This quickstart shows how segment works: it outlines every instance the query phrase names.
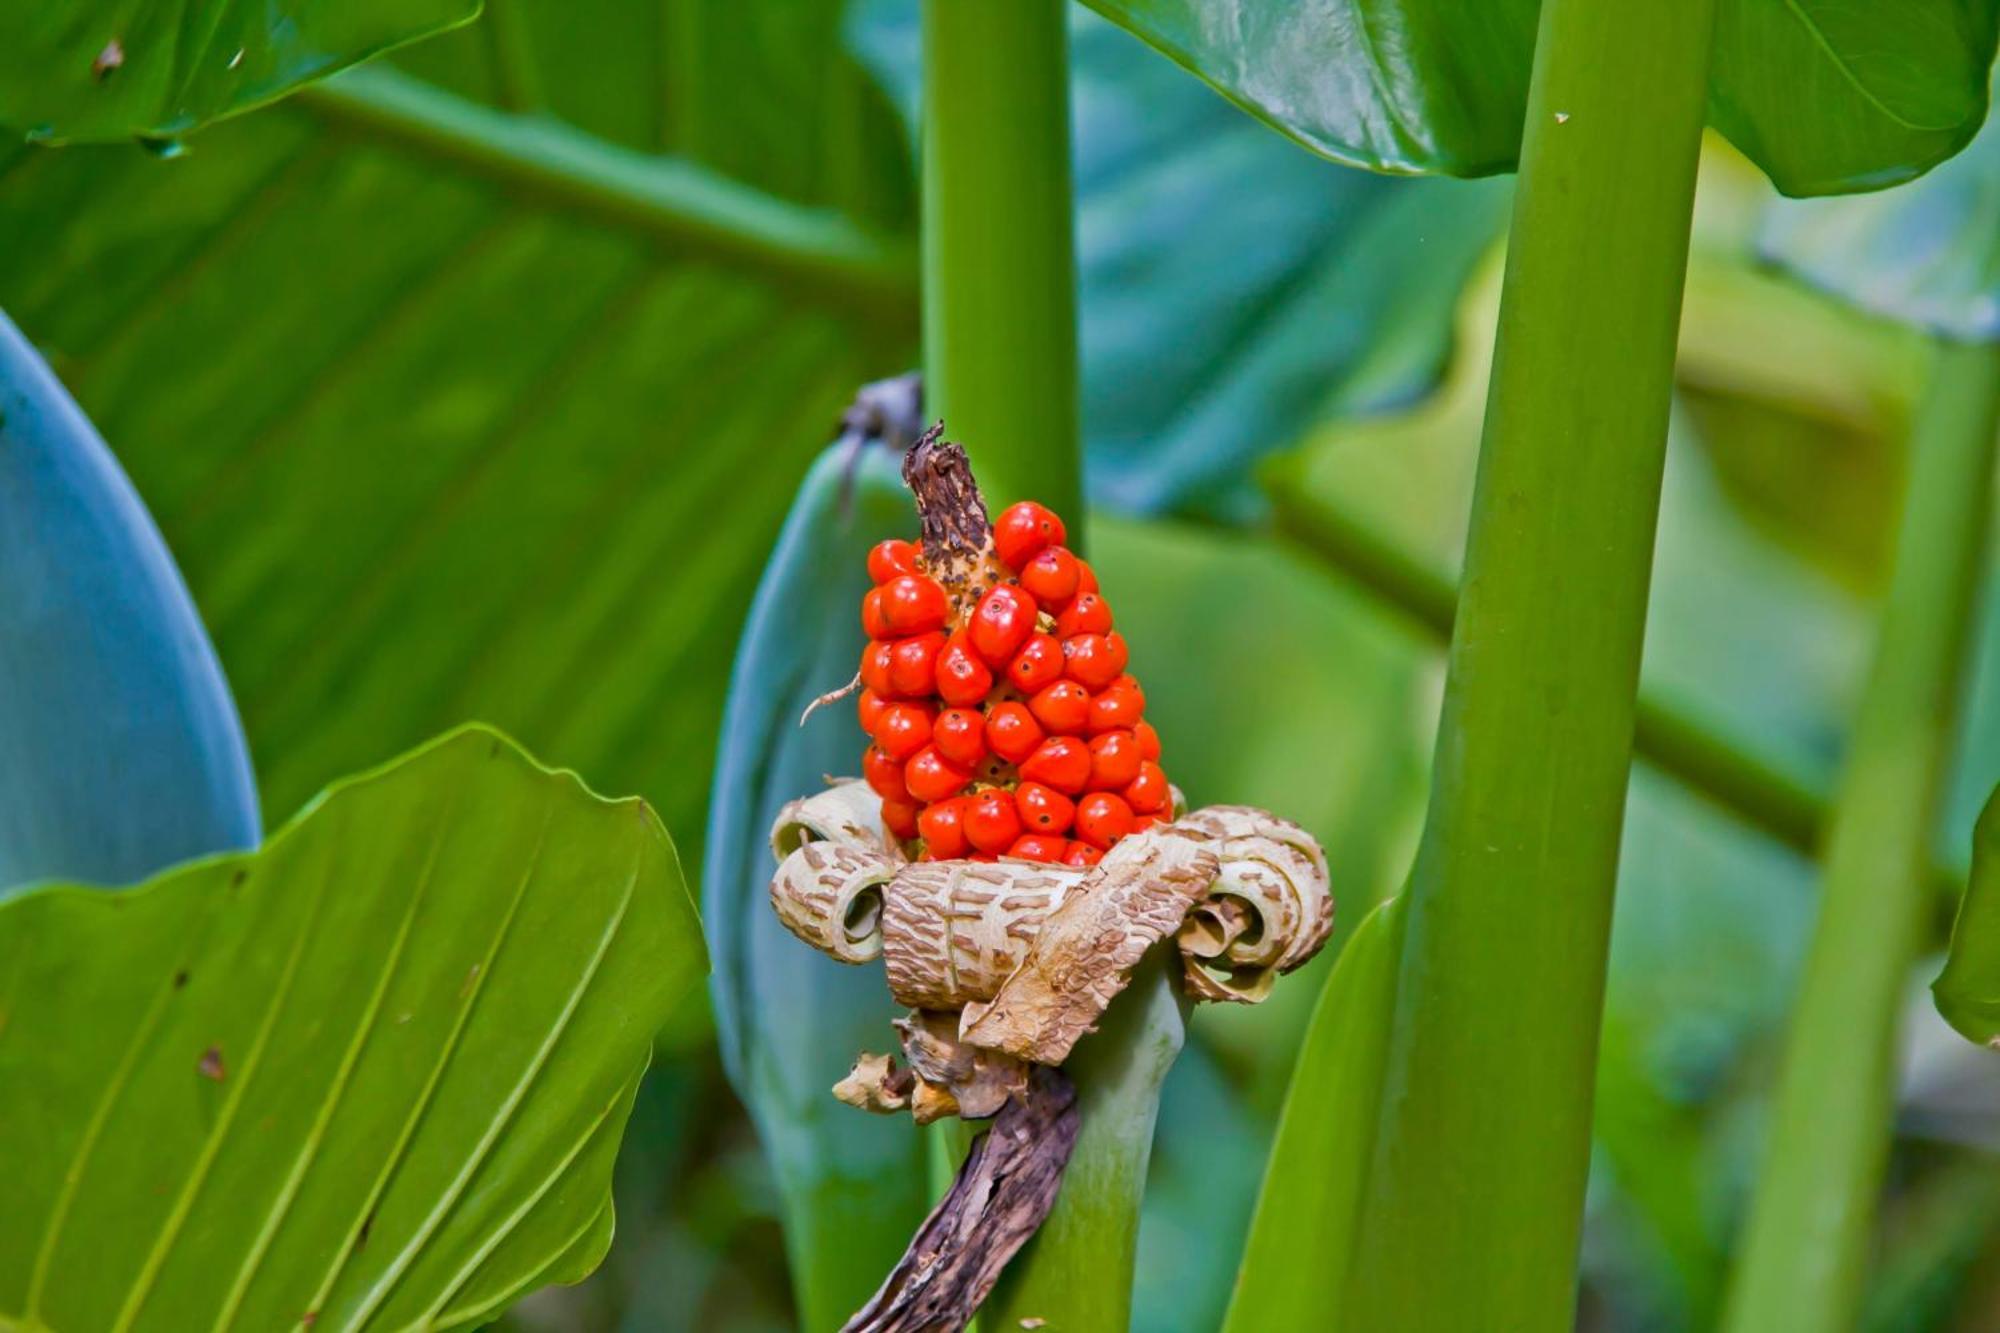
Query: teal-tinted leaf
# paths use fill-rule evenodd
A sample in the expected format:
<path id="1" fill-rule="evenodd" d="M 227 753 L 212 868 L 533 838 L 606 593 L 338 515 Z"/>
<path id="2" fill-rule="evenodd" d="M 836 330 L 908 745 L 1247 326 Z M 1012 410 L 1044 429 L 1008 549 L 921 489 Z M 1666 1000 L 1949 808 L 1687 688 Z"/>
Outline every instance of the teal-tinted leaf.
<path id="1" fill-rule="evenodd" d="M 102 440 L 10 320 L 0 314 L 0 888 L 44 877 L 124 883 L 199 854 L 254 846 L 259 834 L 255 784 L 229 690 L 177 569 L 149 515 Z"/>
<path id="2" fill-rule="evenodd" d="M 789 7 L 781 24 L 759 8 L 682 0 L 639 13 L 622 0 L 520 0 L 506 8 L 531 38 L 506 62 L 483 24 L 448 34 L 192 138 L 186 156 L 165 162 L 126 146 L 0 153 L 0 297 L 103 429 L 174 549 L 235 689 L 269 814 L 282 817 L 321 782 L 476 714 L 614 788 L 645 794 L 691 856 L 698 853 L 729 650 L 794 485 L 857 384 L 907 366 L 910 330 L 881 314 L 879 287 L 808 285 L 707 243 L 630 185 L 703 179 L 749 193 L 790 226 L 799 263 L 851 254 L 857 223 L 907 218 L 907 165 L 891 113 L 832 41 L 833 0 Z M 541 115 L 500 111 L 508 87 L 532 89 Z M 899 252 L 877 242 L 884 272 Z"/>
<path id="3" fill-rule="evenodd" d="M 828 775 L 855 774 L 865 740 L 845 700 L 799 720 L 810 701 L 852 678 L 864 644 L 856 608 L 868 586 L 865 552 L 888 535 L 914 535 L 914 511 L 891 454 L 871 446 L 857 458 L 839 446 L 826 451 L 806 477 L 758 588 L 737 654 L 716 768 L 702 899 L 716 959 L 711 988 L 725 1064 L 755 1122 L 784 1194 L 787 1240 L 803 1327 L 835 1328 L 864 1303 L 896 1261 L 928 1205 L 922 1139 L 900 1118 L 870 1117 L 835 1101 L 829 1091 L 863 1049 L 893 1049 L 892 1019 L 898 1015 L 877 968 L 846 966 L 805 947 L 777 921 L 767 891 L 775 865 L 768 832 L 781 805 L 822 788 Z"/>
<path id="4" fill-rule="evenodd" d="M 1964 152 L 1912 185 L 1891 192 L 1849 199 L 1784 201 L 1771 208 L 1761 241 L 1767 254 L 1810 281 L 1864 309 L 1960 339 L 2000 338 L 2000 121 L 1990 121 Z"/>
<path id="5" fill-rule="evenodd" d="M 1511 169 L 1518 152 L 1538 11 L 1536 0 L 1507 0 L 1480 6 L 1425 0 L 1254 7 L 1229 0 L 1089 0 L 1093 7 L 1136 32 L 1230 98 L 1304 144 L 1337 161 L 1388 171 L 1478 175 Z M 1878 188 L 1915 176 L 1963 147 L 1984 119 L 2000 9 L 1994 0 L 1917 0 L 1895 5 L 1853 5 L 1824 0 L 1719 0 L 1711 80 L 1710 119 L 1788 194 L 1819 194 Z"/>
<path id="6" fill-rule="evenodd" d="M 1246 465 L 1325 411 L 1371 412 L 1419 397 L 1438 377 L 1450 352 L 1451 312 L 1460 286 L 1503 227 L 1511 191 L 1505 183 L 1408 182 L 1339 170 L 1294 150 L 1157 59 L 1129 35 L 1078 7 L 1071 27 L 1086 471 L 1094 501 L 1134 513 L 1181 509 L 1237 520 L 1257 508 Z M 920 69 L 915 5 L 909 0 L 867 0 L 857 7 L 850 38 L 913 117 Z"/>
<path id="7" fill-rule="evenodd" d="M 177 0 L 169 4 L 136 5 L 96 0 L 81 4 L 15 4 L 0 12 L 0 124 L 43 141 L 56 143 L 184 134 L 212 120 L 267 103 L 302 85 L 405 43 L 472 20 L 479 12 L 480 0 L 310 0 L 278 6 L 239 0 Z"/>
<path id="8" fill-rule="evenodd" d="M 0 905 L 0 966 L 7 1023 L 0 1030 L 0 1171 L 9 1185 L 0 1220 L 0 1324 L 36 1329 L 447 1328 L 484 1322 L 530 1286 L 582 1277 L 610 1242 L 610 1163 L 657 1025 L 703 969 L 699 927 L 668 838 L 643 802 L 598 799 L 572 774 L 543 770 L 497 733 L 470 727 L 330 791 L 257 851 L 205 859 L 118 894 L 45 886 Z"/>
<path id="9" fill-rule="evenodd" d="M 1945 1019 L 1968 1040 L 1993 1046 L 2000 1037 L 2000 788 L 1996 790 L 1978 820 L 1973 836 L 1972 873 L 1954 925 L 1946 966 L 1931 986 L 1937 1007 Z"/>
<path id="10" fill-rule="evenodd" d="M 1299 1053 L 1224 1327 L 1234 1333 L 1268 1329 L 1337 1327 L 1353 1239 L 1365 1220 L 1358 1216 L 1374 1139 L 1404 928 L 1401 895 L 1377 907 L 1353 934 L 1324 986 Z"/>

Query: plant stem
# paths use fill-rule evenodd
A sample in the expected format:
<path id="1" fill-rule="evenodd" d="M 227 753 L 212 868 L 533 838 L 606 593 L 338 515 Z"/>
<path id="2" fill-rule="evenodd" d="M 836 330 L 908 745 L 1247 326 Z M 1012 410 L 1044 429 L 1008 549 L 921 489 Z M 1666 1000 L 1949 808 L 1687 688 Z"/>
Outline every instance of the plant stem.
<path id="1" fill-rule="evenodd" d="M 922 292 L 927 415 L 946 421 L 947 437 L 964 444 L 993 512 L 1018 499 L 1035 498 L 1081 526 L 1081 498 L 1074 242 L 1066 7 L 1062 0 L 925 0 L 923 8 Z"/>
<path id="2" fill-rule="evenodd" d="M 1588 1154 L 1593 1070 L 1701 126 L 1705 103 L 1714 0 L 1550 0 L 1542 8 L 1486 420 L 1425 829 L 1414 870 L 1379 1126 L 1342 1326 L 1371 1333 L 1449 1329 L 1530 1333 L 1569 1328 Z"/>
<path id="3" fill-rule="evenodd" d="M 1940 348 L 1932 382 L 1914 427 L 1900 529 L 1872 667 L 1863 693 L 1826 847 L 1820 912 L 1769 1122 L 1774 1128 L 1727 1307 L 1725 1327 L 1745 1332 L 1782 1327 L 1797 1333 L 1832 1333 L 1853 1327 L 1860 1308 L 1875 1202 L 1890 1147 L 1900 1014 L 1930 905 L 1923 883 L 1959 712 L 1970 625 L 1984 557 L 2000 409 L 2000 344 L 1947 344 Z"/>

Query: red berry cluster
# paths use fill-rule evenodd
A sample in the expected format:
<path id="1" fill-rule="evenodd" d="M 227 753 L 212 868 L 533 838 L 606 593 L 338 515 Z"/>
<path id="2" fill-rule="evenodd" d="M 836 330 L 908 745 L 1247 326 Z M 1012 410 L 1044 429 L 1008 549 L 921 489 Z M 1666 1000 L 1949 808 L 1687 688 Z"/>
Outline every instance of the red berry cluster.
<path id="1" fill-rule="evenodd" d="M 1123 836 L 1168 817 L 1169 792 L 1156 731 L 1143 720 L 1144 694 L 1126 669 L 1127 649 L 1089 566 L 1066 548 L 1063 521 L 1040 504 L 1024 501 L 1006 509 L 992 529 L 993 551 L 1013 577 L 988 587 L 957 626 L 944 588 L 925 572 L 922 548 L 908 541 L 883 541 L 867 557 L 874 586 L 863 600 L 862 623 L 871 641 L 862 657 L 859 720 L 873 741 L 863 758 L 864 776 L 883 801 L 883 822 L 899 839 L 920 839 L 922 860 L 1017 858 L 1089 866 Z"/>

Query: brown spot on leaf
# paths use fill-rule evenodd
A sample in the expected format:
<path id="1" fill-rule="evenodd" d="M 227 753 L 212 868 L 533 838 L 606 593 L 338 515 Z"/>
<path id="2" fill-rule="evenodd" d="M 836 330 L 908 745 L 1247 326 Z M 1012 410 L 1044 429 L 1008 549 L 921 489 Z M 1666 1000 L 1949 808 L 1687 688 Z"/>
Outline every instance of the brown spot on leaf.
<path id="1" fill-rule="evenodd" d="M 125 55 L 122 45 L 117 38 L 112 38 L 97 55 L 92 63 L 91 70 L 93 78 L 100 83 L 106 82 L 124 63 Z"/>
<path id="2" fill-rule="evenodd" d="M 174 974 L 172 985 L 175 990 L 183 989 L 187 984 L 190 978 L 189 972 L 185 969 L 180 969 Z"/>
<path id="3" fill-rule="evenodd" d="M 219 1045 L 210 1045 L 203 1053 L 198 1062 L 197 1070 L 200 1075 L 218 1083 L 224 1081 L 227 1075 L 222 1054 Z"/>

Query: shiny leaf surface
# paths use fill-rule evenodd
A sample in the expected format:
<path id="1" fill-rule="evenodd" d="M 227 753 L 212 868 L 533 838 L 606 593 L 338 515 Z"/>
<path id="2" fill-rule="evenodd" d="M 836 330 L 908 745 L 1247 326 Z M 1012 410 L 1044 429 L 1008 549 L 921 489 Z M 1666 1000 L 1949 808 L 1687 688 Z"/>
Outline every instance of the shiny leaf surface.
<path id="1" fill-rule="evenodd" d="M 8 1022 L 0 1035 L 0 1168 L 10 1185 L 0 1218 L 0 1324 L 52 1329 L 459 1327 L 486 1321 L 527 1288 L 587 1274 L 610 1243 L 610 1163 L 656 1028 L 704 967 L 699 927 L 668 838 L 642 801 L 598 799 L 572 774 L 543 770 L 497 733 L 471 727 L 331 790 L 256 852 L 208 858 L 117 894 L 47 886 L 0 905 Z"/>
<path id="2" fill-rule="evenodd" d="M 108 448 L 20 332 L 0 314 L 0 810 L 0 889 L 45 877 L 120 884 L 197 855 L 252 846 L 260 835 L 254 779 L 229 690 L 183 582 L 155 526 Z"/>

